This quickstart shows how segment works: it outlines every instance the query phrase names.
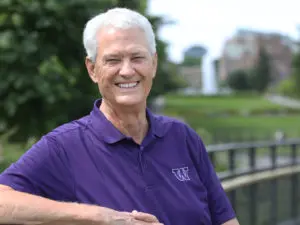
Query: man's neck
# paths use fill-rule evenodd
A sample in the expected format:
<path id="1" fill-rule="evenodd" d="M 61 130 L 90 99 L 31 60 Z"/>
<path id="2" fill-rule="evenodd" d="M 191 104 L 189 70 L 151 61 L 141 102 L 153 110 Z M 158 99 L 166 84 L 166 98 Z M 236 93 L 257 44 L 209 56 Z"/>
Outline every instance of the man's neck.
<path id="1" fill-rule="evenodd" d="M 148 123 L 146 115 L 146 106 L 140 107 L 129 107 L 124 110 L 123 106 L 122 109 L 115 107 L 113 107 L 109 104 L 104 101 L 103 100 L 99 108 L 105 116 L 120 132 L 129 137 L 132 137 L 134 141 L 138 144 L 142 144 L 141 143 L 146 135 L 148 130 Z"/>

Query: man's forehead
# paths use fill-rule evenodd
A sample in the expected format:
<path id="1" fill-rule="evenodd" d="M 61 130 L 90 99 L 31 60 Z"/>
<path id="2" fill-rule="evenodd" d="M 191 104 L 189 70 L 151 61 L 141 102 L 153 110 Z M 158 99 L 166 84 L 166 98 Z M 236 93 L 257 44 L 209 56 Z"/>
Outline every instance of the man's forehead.
<path id="1" fill-rule="evenodd" d="M 139 38 L 143 37 L 142 38 L 146 37 L 144 30 L 138 27 L 134 27 L 122 28 L 116 27 L 109 25 L 107 26 L 105 26 L 98 30 L 97 34 L 97 38 L 102 38 L 108 36 L 118 37 L 125 36 L 133 36 Z M 135 33 L 134 35 L 132 34 Z"/>
<path id="2" fill-rule="evenodd" d="M 102 52 L 102 55 L 117 54 L 151 54 L 149 43 L 145 34 L 143 30 L 135 27 L 131 28 L 126 28 L 126 29 L 109 26 L 103 28 L 99 31 L 97 36 L 98 46 L 98 51 Z"/>
<path id="3" fill-rule="evenodd" d="M 133 47 L 132 48 L 122 49 L 123 50 L 111 48 L 112 49 L 106 49 L 103 51 L 103 55 L 104 57 L 111 56 L 128 55 L 135 55 L 146 54 L 150 54 L 149 50 L 145 48 Z"/>

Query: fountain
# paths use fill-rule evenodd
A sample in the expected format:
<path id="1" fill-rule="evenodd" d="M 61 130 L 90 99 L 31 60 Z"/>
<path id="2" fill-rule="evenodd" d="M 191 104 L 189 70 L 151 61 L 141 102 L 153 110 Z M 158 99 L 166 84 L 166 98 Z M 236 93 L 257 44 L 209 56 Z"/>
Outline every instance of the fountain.
<path id="1" fill-rule="evenodd" d="M 217 80 L 213 63 L 213 59 L 211 55 L 208 54 L 210 53 L 206 53 L 203 57 L 202 64 L 202 93 L 205 95 L 215 95 L 218 93 Z"/>

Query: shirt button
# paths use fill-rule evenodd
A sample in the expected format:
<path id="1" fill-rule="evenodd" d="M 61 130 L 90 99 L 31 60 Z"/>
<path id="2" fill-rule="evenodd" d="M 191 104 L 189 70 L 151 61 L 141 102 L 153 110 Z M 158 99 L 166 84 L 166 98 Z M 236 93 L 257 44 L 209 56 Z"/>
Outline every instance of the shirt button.
<path id="1" fill-rule="evenodd" d="M 142 150 L 144 150 L 144 147 L 142 146 L 139 148 Z"/>

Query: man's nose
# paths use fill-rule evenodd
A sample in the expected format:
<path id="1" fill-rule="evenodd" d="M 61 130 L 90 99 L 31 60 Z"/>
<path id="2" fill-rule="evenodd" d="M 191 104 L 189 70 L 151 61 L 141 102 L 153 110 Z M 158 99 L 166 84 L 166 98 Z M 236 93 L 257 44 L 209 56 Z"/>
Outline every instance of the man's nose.
<path id="1" fill-rule="evenodd" d="M 124 61 L 120 70 L 120 75 L 123 76 L 133 76 L 135 72 L 132 64 L 130 61 Z"/>

